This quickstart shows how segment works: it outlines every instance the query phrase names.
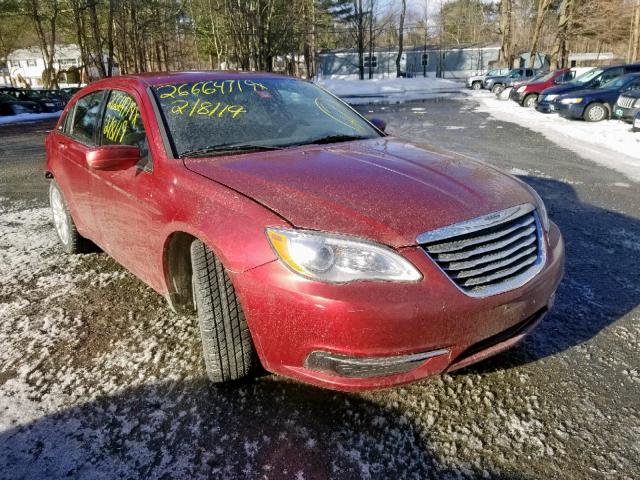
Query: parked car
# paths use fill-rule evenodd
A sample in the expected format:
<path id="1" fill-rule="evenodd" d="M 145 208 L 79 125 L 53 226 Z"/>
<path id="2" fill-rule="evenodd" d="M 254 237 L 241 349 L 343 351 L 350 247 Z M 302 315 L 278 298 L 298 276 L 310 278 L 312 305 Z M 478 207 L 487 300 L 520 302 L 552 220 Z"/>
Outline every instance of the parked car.
<path id="1" fill-rule="evenodd" d="M 37 103 L 26 101 L 21 101 L 9 95 L 0 92 L 0 116 L 7 116 L 25 113 L 37 113 L 41 111 Z"/>
<path id="2" fill-rule="evenodd" d="M 78 252 L 88 238 L 168 299 L 173 309 L 198 315 L 208 376 L 217 382 L 240 378 L 251 372 L 257 358 L 267 370 L 327 388 L 357 390 L 392 386 L 465 366 L 515 345 L 540 322 L 552 305 L 564 264 L 563 239 L 534 190 L 519 180 L 477 161 L 442 155 L 389 136 L 344 103 L 308 81 L 268 74 L 218 72 L 186 72 L 117 77 L 94 82 L 70 102 L 55 129 L 46 137 L 46 175 L 49 179 L 53 222 L 62 246 L 69 253 Z"/>
<path id="3" fill-rule="evenodd" d="M 65 96 L 67 102 L 68 101 L 73 97 L 73 95 L 82 89 L 82 87 L 65 87 L 60 89 L 60 92 Z"/>
<path id="4" fill-rule="evenodd" d="M 508 67 L 503 69 L 493 69 L 489 70 L 486 74 L 482 75 L 469 76 L 466 80 L 466 84 L 468 88 L 475 90 L 479 90 L 483 88 L 483 83 L 486 78 L 489 77 L 503 76 L 509 73 Z"/>
<path id="5" fill-rule="evenodd" d="M 40 93 L 38 90 L 24 89 L 12 87 L 0 87 L 0 93 L 4 93 L 22 101 L 30 101 L 38 104 L 41 111 L 44 112 L 55 112 L 63 109 L 65 105 L 64 101 L 56 98 L 50 98 L 44 94 Z"/>
<path id="6" fill-rule="evenodd" d="M 601 87 L 612 80 L 628 73 L 640 72 L 640 64 L 629 64 L 627 65 L 619 65 L 599 68 L 595 68 L 588 72 L 578 77 L 573 81 L 566 84 L 552 87 L 544 90 L 539 96 L 536 110 L 542 113 L 552 113 L 554 101 L 561 95 L 568 94 L 575 91 L 589 89 L 596 89 Z"/>
<path id="7" fill-rule="evenodd" d="M 59 109 L 63 109 L 67 102 L 68 102 L 69 98 L 63 91 L 59 89 L 55 90 L 51 89 L 47 90 L 43 89 L 37 89 L 39 90 L 34 90 L 44 98 L 49 99 L 57 103 L 57 105 L 63 107 Z"/>
<path id="8" fill-rule="evenodd" d="M 553 86 L 569 82 L 573 79 L 573 72 L 569 69 L 559 69 L 545 74 L 530 81 L 519 85 L 515 85 L 510 94 L 510 99 L 524 107 L 530 108 L 535 106 L 537 102 L 538 96 L 545 89 Z"/>
<path id="9" fill-rule="evenodd" d="M 619 96 L 613 111 L 615 117 L 620 119 L 629 123 L 633 123 L 636 116 L 640 111 L 640 90 L 634 90 L 625 92 Z"/>
<path id="10" fill-rule="evenodd" d="M 614 106 L 622 93 L 640 90 L 640 73 L 631 73 L 614 79 L 597 89 L 588 89 L 575 91 L 558 97 L 554 102 L 553 109 L 562 116 L 566 118 L 577 119 L 583 119 L 590 122 L 598 122 L 612 117 Z"/>
<path id="11" fill-rule="evenodd" d="M 496 94 L 500 94 L 504 88 L 510 86 L 515 82 L 521 81 L 526 79 L 530 79 L 537 75 L 541 71 L 531 68 L 514 68 L 516 69 L 511 69 L 507 75 L 489 76 L 485 79 L 483 84 L 485 88 Z"/>

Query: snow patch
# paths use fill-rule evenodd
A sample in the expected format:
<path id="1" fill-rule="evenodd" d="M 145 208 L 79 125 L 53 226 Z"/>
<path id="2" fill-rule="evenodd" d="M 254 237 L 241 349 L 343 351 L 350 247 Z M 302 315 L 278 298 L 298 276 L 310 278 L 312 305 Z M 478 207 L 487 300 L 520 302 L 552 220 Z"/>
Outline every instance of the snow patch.
<path id="1" fill-rule="evenodd" d="M 24 113 L 15 115 L 5 116 L 0 116 L 0 125 L 13 124 L 13 123 L 32 122 L 44 120 L 59 118 L 63 111 L 56 111 L 58 112 L 36 113 Z"/>

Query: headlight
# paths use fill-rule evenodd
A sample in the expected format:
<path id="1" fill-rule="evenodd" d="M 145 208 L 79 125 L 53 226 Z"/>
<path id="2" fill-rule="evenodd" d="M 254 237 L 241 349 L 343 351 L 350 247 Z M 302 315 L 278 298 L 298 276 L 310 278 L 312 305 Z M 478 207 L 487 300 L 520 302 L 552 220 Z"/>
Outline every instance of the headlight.
<path id="1" fill-rule="evenodd" d="M 582 103 L 583 99 L 584 98 L 577 97 L 575 98 L 566 98 L 561 100 L 560 103 L 565 105 L 576 104 Z"/>
<path id="2" fill-rule="evenodd" d="M 547 210 L 543 200 L 535 190 L 529 185 L 525 184 L 534 198 L 535 199 L 537 212 L 541 223 L 544 230 L 547 232 L 549 231 L 550 223 Z"/>
<path id="3" fill-rule="evenodd" d="M 43 103 L 46 105 L 44 106 L 50 107 L 54 107 L 55 105 L 54 103 L 48 102 Z"/>
<path id="4" fill-rule="evenodd" d="M 522 93 L 526 90 L 526 86 L 522 86 L 517 89 L 517 93 Z"/>
<path id="5" fill-rule="evenodd" d="M 636 101 L 634 105 L 634 108 L 640 108 L 640 99 L 639 99 L 637 100 Z"/>
<path id="6" fill-rule="evenodd" d="M 558 96 L 559 95 L 555 95 L 551 94 L 553 95 L 548 95 L 544 97 L 546 101 L 548 101 L 550 102 L 555 100 Z"/>
<path id="7" fill-rule="evenodd" d="M 361 280 L 376 280 L 406 282 L 421 280 L 422 275 L 413 265 L 390 248 L 363 241 L 349 239 L 344 237 L 311 231 L 267 228 L 266 232 L 271 245 L 281 261 L 293 272 L 310 279 L 330 283 L 344 283 Z"/>

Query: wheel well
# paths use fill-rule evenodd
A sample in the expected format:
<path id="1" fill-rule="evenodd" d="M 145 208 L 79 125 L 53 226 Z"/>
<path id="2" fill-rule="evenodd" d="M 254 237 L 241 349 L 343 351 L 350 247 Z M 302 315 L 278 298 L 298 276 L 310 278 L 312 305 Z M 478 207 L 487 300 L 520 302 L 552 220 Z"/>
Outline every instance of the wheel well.
<path id="1" fill-rule="evenodd" d="M 170 236 L 165 245 L 164 265 L 166 280 L 169 291 L 167 299 L 171 308 L 178 313 L 191 313 L 195 312 L 195 307 L 193 302 L 192 281 L 192 273 L 190 248 L 193 241 L 198 238 L 184 232 L 175 232 Z"/>

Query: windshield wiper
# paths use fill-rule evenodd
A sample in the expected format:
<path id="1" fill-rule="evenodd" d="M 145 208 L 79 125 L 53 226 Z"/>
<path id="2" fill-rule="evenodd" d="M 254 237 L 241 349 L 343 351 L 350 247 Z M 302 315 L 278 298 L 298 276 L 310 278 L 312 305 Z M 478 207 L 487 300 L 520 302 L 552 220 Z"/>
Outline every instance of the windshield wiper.
<path id="1" fill-rule="evenodd" d="M 319 144 L 324 144 L 345 142 L 368 139 L 369 137 L 341 134 L 336 135 L 330 135 L 314 139 L 304 141 L 287 145 L 287 147 L 308 145 Z"/>
<path id="2" fill-rule="evenodd" d="M 196 157 L 211 154 L 221 154 L 229 152 L 259 151 L 282 150 L 284 147 L 253 144 L 246 144 L 239 143 L 235 144 L 224 144 L 214 145 L 196 149 L 188 150 L 180 154 L 180 158 Z"/>

